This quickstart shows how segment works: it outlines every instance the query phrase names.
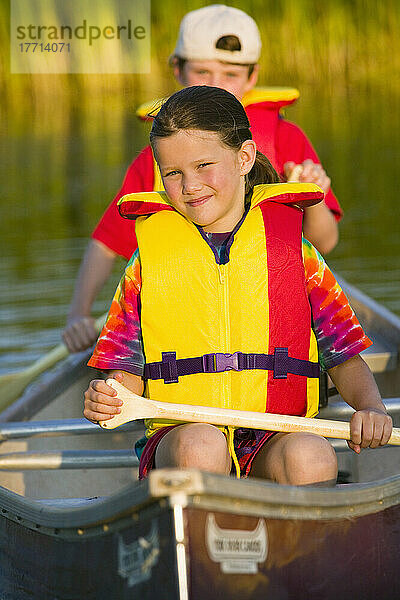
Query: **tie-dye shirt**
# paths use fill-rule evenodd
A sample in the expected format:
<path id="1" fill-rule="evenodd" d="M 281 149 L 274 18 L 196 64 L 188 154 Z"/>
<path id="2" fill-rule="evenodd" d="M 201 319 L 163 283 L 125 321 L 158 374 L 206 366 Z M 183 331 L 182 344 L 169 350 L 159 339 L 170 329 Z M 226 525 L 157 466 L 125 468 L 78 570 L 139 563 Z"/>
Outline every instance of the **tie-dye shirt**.
<path id="1" fill-rule="evenodd" d="M 313 327 L 318 343 L 320 366 L 325 370 L 332 368 L 358 354 L 373 343 L 364 333 L 345 295 L 321 255 L 307 240 L 303 239 L 303 258 L 305 270 L 306 287 L 312 311 Z M 108 317 L 93 354 L 88 364 L 93 367 L 103 370 L 117 369 L 143 376 L 145 360 L 143 348 L 140 319 L 141 268 L 139 250 L 136 250 L 128 263 L 111 305 Z M 221 264 L 225 259 L 224 254 L 229 234 L 207 234 L 208 242 L 214 247 L 220 258 Z"/>

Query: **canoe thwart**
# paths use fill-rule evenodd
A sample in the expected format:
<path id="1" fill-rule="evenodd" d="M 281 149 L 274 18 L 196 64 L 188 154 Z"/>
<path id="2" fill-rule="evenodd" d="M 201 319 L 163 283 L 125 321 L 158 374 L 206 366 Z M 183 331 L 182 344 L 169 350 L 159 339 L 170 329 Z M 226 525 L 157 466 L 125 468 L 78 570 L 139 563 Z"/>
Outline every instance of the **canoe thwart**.
<path id="1" fill-rule="evenodd" d="M 100 435 L 106 433 L 96 425 L 83 418 L 74 418 L 72 419 L 57 419 L 45 421 L 13 422 L 0 423 L 0 444 L 9 440 L 22 439 L 37 437 L 52 437 L 70 435 Z M 128 423 L 120 432 L 129 432 L 142 431 L 144 427 L 140 421 Z"/>
<path id="2" fill-rule="evenodd" d="M 31 452 L 15 452 L 0 455 L 0 471 L 54 470 L 69 469 L 84 469 L 125 468 L 130 467 L 134 468 L 138 466 L 138 460 L 131 448 L 124 450 L 74 450 Z"/>

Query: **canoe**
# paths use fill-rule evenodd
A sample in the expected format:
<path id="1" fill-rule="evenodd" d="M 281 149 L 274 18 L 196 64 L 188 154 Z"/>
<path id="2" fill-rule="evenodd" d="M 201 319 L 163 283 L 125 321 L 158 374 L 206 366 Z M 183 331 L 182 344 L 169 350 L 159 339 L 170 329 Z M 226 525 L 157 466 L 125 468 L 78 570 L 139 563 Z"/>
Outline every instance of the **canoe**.
<path id="1" fill-rule="evenodd" d="M 333 441 L 339 462 L 339 485 L 333 489 L 314 489 L 279 485 L 254 479 L 240 480 L 192 471 L 158 470 L 145 482 L 137 482 L 137 462 L 131 451 L 134 440 L 142 435 L 142 425 L 135 423 L 107 432 L 82 419 L 82 393 L 96 373 L 86 367 L 88 352 L 67 358 L 66 362 L 31 385 L 17 401 L 0 415 L 0 587 L 2 600 L 49 599 L 155 598 L 167 599 L 300 599 L 400 598 L 400 446 L 363 451 L 359 457 L 341 441 Z M 400 424 L 399 373 L 400 319 L 348 284 L 341 282 L 374 346 L 365 353 L 397 428 Z M 352 411 L 337 395 L 321 411 L 322 418 L 348 420 Z"/>
<path id="2" fill-rule="evenodd" d="M 351 484 L 332 490 L 284 486 L 253 480 L 242 481 L 195 471 L 160 470 L 152 473 L 148 481 L 132 484 L 107 498 L 51 501 L 45 500 L 28 501 L 10 492 L 3 492 L 0 525 L 0 585 L 3 599 L 24 600 L 28 598 L 68 600 L 84 598 L 88 600 L 116 599 L 209 600 L 253 600 L 278 599 L 315 600 L 394 599 L 400 597 L 399 553 L 400 545 L 400 475 L 369 484 Z"/>

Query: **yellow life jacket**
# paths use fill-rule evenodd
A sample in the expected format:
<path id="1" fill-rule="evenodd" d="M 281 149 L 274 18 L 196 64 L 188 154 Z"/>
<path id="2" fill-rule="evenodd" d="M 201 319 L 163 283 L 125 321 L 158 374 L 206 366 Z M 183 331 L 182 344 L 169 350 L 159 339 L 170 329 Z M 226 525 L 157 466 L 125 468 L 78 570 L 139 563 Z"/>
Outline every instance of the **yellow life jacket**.
<path id="1" fill-rule="evenodd" d="M 279 104 L 279 109 L 294 102 L 299 98 L 300 94 L 296 88 L 288 87 L 269 86 L 267 87 L 257 87 L 252 89 L 243 96 L 242 101 L 243 106 L 246 107 L 250 105 L 267 102 Z M 168 97 L 155 99 L 141 104 L 136 110 L 136 116 L 142 120 L 151 120 L 157 114 L 163 103 Z"/>
<path id="2" fill-rule="evenodd" d="M 318 355 L 316 339 L 311 326 L 312 316 L 306 290 L 301 240 L 302 210 L 298 207 L 318 203 L 323 197 L 323 192 L 315 184 L 263 184 L 254 188 L 249 211 L 235 232 L 227 264 L 220 264 L 216 255 L 199 228 L 172 208 L 165 193 L 152 192 L 126 195 L 119 202 L 122 216 L 136 219 L 136 231 L 141 263 L 142 282 L 141 293 L 141 323 L 146 364 L 147 384 L 146 394 L 157 400 L 274 413 L 313 416 L 318 412 Z M 151 432 L 167 423 L 162 420 L 146 422 Z"/>

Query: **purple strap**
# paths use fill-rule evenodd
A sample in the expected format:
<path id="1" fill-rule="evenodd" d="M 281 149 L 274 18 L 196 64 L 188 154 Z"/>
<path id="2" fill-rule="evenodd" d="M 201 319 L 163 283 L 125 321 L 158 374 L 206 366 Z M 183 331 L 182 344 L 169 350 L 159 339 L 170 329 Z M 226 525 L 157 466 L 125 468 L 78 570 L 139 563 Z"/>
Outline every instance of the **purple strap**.
<path id="1" fill-rule="evenodd" d="M 217 373 L 230 370 L 238 371 L 259 369 L 273 371 L 275 379 L 286 379 L 288 373 L 313 378 L 318 378 L 320 373 L 320 364 L 288 356 L 288 348 L 275 348 L 274 354 L 260 354 L 235 352 L 234 354 L 214 353 L 192 358 L 176 359 L 176 352 L 162 352 L 162 361 L 145 364 L 144 378 L 154 380 L 163 379 L 165 383 L 177 383 L 180 376 L 202 373 Z"/>

